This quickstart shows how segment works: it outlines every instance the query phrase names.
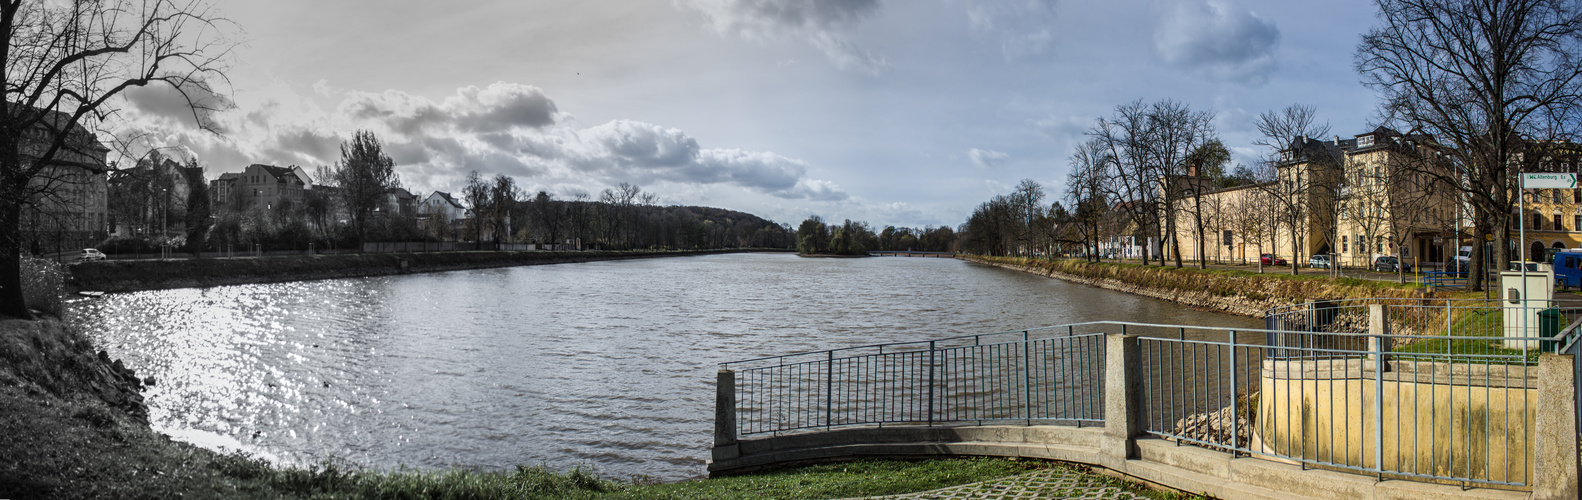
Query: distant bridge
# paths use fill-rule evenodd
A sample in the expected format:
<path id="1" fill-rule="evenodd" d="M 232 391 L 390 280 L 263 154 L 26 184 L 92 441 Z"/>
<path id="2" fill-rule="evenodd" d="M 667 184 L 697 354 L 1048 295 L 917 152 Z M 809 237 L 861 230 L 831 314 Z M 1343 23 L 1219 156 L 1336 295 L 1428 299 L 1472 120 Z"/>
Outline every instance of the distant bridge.
<path id="1" fill-rule="evenodd" d="M 931 257 L 952 258 L 956 255 L 952 252 L 934 252 L 912 251 L 870 251 L 867 255 L 874 256 L 886 256 L 909 257 Z"/>

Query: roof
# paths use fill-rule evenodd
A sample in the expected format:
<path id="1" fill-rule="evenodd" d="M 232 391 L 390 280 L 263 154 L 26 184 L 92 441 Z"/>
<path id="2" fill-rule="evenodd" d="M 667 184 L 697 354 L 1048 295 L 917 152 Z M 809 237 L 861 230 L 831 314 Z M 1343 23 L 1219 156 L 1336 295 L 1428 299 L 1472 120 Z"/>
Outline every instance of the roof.
<path id="1" fill-rule="evenodd" d="M 446 201 L 456 208 L 463 209 L 464 207 L 460 202 L 453 198 L 451 194 L 447 192 L 435 191 L 430 197 L 438 196 Z"/>

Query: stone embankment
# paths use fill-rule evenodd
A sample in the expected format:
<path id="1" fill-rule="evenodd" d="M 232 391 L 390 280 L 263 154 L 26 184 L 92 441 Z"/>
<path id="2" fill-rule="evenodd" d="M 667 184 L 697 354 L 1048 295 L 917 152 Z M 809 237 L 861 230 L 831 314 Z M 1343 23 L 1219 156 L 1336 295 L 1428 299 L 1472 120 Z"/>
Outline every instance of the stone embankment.
<path id="1" fill-rule="evenodd" d="M 145 384 L 156 383 L 153 378 L 141 379 L 119 360 L 112 360 L 104 350 L 95 352 L 89 338 L 62 322 L 54 320 L 0 320 L 0 386 L 17 387 L 30 394 L 68 398 L 83 396 L 97 399 L 147 424 L 147 410 L 141 394 Z"/>
<path id="2" fill-rule="evenodd" d="M 1081 284 L 1114 290 L 1171 301 L 1193 308 L 1261 318 L 1268 309 L 1309 301 L 1354 298 L 1413 298 L 1445 296 L 1441 294 L 1428 294 L 1413 286 L 1346 278 L 1332 279 L 1325 277 L 1260 274 L 1237 271 L 1207 270 L 1108 263 L 1094 263 L 1076 260 L 1051 260 L 1003 257 L 959 256 L 963 260 L 1015 270 Z"/>
<path id="3" fill-rule="evenodd" d="M 673 251 L 508 251 L 303 255 L 295 256 L 152 260 L 114 260 L 74 264 L 70 270 L 70 286 L 76 290 L 115 292 L 294 281 L 318 279 L 361 277 L 487 268 L 730 253 L 755 251 L 753 250 L 725 250 Z"/>

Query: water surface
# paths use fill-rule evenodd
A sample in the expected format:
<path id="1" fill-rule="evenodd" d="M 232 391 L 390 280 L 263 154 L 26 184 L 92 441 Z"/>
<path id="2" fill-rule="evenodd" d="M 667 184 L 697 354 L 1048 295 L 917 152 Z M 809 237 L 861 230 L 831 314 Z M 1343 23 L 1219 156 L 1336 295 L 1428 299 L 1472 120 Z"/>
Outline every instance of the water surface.
<path id="1" fill-rule="evenodd" d="M 702 474 L 711 441 L 715 369 L 719 362 L 808 350 L 999 331 L 1082 321 L 1114 320 L 1252 327 L 1256 320 L 1191 310 L 1174 304 L 957 260 L 928 258 L 819 259 L 783 254 L 729 254 L 127 293 L 75 301 L 70 313 L 104 347 L 159 383 L 145 392 L 155 426 L 183 439 L 236 446 L 280 461 L 299 463 L 335 458 L 374 468 L 467 466 L 491 468 L 541 464 L 560 469 L 590 463 L 605 475 L 682 479 Z"/>

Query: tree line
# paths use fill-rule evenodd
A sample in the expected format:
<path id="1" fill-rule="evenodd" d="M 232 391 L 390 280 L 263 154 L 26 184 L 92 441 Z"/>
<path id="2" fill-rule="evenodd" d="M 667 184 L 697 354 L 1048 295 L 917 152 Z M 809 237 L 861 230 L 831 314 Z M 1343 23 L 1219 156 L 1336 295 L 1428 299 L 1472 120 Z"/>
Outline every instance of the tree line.
<path id="1" fill-rule="evenodd" d="M 912 251 L 949 252 L 954 250 L 956 239 L 954 231 L 948 227 L 926 227 L 921 229 L 906 227 L 887 226 L 877 233 L 865 222 L 847 219 L 841 224 L 826 223 L 822 217 L 815 215 L 804 220 L 798 227 L 796 234 L 796 249 L 802 254 L 864 255 L 872 251 Z"/>

